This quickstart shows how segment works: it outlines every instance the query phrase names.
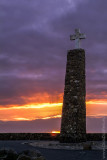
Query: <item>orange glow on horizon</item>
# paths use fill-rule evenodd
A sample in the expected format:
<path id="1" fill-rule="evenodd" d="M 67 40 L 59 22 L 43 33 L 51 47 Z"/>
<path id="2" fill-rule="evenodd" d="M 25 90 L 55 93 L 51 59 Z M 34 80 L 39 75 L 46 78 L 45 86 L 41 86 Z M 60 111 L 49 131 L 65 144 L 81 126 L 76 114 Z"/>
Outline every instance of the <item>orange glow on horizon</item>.
<path id="1" fill-rule="evenodd" d="M 49 103 L 37 104 L 39 103 L 35 104 L 30 104 L 22 106 L 14 106 L 4 107 L 0 106 L 0 110 L 8 110 L 6 109 L 10 110 L 13 109 L 11 110 L 16 109 L 27 109 L 31 108 L 32 109 L 40 108 L 51 107 L 56 106 L 60 106 L 63 104 L 61 103 L 52 103 L 54 104 Z"/>
<path id="2" fill-rule="evenodd" d="M 55 116 L 47 117 L 41 119 L 46 119 L 57 118 L 61 118 L 61 115 L 57 115 Z"/>
<path id="3" fill-rule="evenodd" d="M 5 121 L 26 121 L 24 120 L 28 121 L 40 119 L 44 119 L 59 118 L 61 117 L 62 107 L 62 103 L 52 103 L 54 104 L 48 103 L 44 103 L 42 104 L 33 104 L 22 106 L 16 106 L 4 107 L 6 108 L 1 107 L 0 110 L 1 115 L 0 120 Z M 8 118 L 5 118 L 6 117 Z"/>
<path id="4" fill-rule="evenodd" d="M 92 101 L 87 101 L 86 104 L 98 104 L 107 105 L 107 101 L 105 100 L 94 100 Z"/>
<path id="5" fill-rule="evenodd" d="M 2 107 L 4 106 L 0 106 L 0 114 L 1 112 L 0 120 L 5 121 L 30 121 L 40 119 L 45 119 L 43 120 L 54 118 L 61 118 L 62 111 L 62 107 L 63 103 L 61 102 L 57 103 L 29 103 L 22 106 L 14 105 L 8 106 Z M 89 117 L 98 117 L 107 116 L 107 100 L 91 100 L 86 102 L 86 115 Z"/>
<path id="6" fill-rule="evenodd" d="M 29 121 L 31 119 L 25 118 L 14 118 L 15 120 L 20 121 Z"/>

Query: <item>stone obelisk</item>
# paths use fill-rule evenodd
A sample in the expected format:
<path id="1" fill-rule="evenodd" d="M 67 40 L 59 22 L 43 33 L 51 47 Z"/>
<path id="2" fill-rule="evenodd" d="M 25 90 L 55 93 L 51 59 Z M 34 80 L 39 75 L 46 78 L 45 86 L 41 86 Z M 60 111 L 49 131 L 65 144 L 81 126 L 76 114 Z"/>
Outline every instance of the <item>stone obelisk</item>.
<path id="1" fill-rule="evenodd" d="M 65 81 L 64 96 L 63 101 L 62 116 L 61 127 L 60 142 L 78 142 L 85 141 L 86 137 L 86 111 L 85 98 L 86 94 L 85 73 L 85 51 L 82 49 L 80 49 L 80 41 L 81 39 L 85 39 L 86 36 L 83 34 L 81 34 L 79 29 L 76 29 L 75 31 L 75 35 L 70 36 L 71 41 L 72 40 L 75 40 L 75 49 L 71 50 L 68 51 L 67 58 L 66 72 Z"/>

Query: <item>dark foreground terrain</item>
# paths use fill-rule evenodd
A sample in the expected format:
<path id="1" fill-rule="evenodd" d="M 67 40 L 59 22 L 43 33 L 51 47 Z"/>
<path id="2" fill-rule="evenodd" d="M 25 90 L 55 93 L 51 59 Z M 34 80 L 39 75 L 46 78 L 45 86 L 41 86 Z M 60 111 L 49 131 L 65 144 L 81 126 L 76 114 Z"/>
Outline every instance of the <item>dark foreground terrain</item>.
<path id="1" fill-rule="evenodd" d="M 84 151 L 80 150 L 74 151 L 67 150 L 49 149 L 45 149 L 31 146 L 26 143 L 23 142 L 31 142 L 29 141 L 25 141 L 21 140 L 19 141 L 0 141 L 0 148 L 11 148 L 17 151 L 18 152 L 20 152 L 27 149 L 39 150 L 46 159 L 47 160 L 103 160 L 103 152 L 100 150 Z M 107 151 L 106 152 L 107 154 Z"/>

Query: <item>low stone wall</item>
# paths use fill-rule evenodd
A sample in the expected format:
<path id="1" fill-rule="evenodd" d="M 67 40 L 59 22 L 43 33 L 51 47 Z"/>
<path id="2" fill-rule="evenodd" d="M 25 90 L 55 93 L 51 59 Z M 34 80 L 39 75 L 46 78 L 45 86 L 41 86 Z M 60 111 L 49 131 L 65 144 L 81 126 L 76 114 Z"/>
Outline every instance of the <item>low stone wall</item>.
<path id="1" fill-rule="evenodd" d="M 60 136 L 60 134 L 48 133 L 0 133 L 0 140 L 58 140 Z"/>
<path id="2" fill-rule="evenodd" d="M 107 142 L 107 133 L 104 134 L 100 133 L 88 133 L 87 135 L 86 133 L 87 141 L 102 141 L 104 135 L 105 135 L 105 139 Z"/>
<path id="3" fill-rule="evenodd" d="M 0 133 L 0 140 L 52 140 L 56 141 L 60 140 L 60 134 L 56 133 L 58 134 L 54 133 Z M 90 133 L 86 134 L 86 137 L 87 141 L 102 141 L 103 137 L 103 134 L 99 133 Z M 107 140 L 107 133 L 105 133 L 105 140 Z"/>

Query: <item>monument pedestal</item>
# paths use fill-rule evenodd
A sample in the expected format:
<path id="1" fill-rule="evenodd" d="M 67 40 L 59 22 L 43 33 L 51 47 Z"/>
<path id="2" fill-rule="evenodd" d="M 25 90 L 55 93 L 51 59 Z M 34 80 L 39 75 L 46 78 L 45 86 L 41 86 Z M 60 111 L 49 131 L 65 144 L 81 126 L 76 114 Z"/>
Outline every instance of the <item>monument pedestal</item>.
<path id="1" fill-rule="evenodd" d="M 67 60 L 66 70 L 65 83 L 64 95 L 63 104 L 62 114 L 61 129 L 60 142 L 67 142 L 65 143 L 72 142 L 81 142 L 86 140 L 86 107 L 85 102 L 86 90 L 85 85 L 86 87 L 85 80 L 85 51 L 82 49 L 76 49 L 68 51 Z"/>

